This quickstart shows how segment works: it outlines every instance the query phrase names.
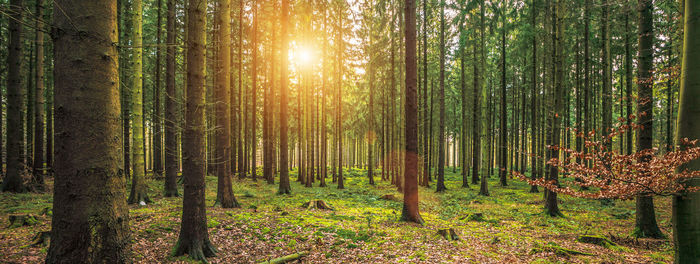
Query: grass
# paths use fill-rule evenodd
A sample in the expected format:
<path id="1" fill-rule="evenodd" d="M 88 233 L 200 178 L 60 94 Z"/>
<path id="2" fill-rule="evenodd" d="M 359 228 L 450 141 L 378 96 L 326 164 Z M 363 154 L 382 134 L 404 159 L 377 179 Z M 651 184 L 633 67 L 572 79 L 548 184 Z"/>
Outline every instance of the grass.
<path id="1" fill-rule="evenodd" d="M 276 195 L 277 185 L 269 185 L 263 181 L 234 180 L 234 193 L 243 208 L 227 209 L 213 207 L 216 194 L 216 177 L 207 176 L 207 204 L 209 236 L 220 252 L 210 263 L 252 263 L 306 250 L 311 254 L 303 259 L 310 263 L 338 262 L 343 263 L 493 263 L 504 262 L 527 263 L 624 263 L 637 262 L 667 263 L 672 261 L 672 248 L 669 240 L 627 240 L 614 248 L 576 242 L 577 235 L 588 234 L 621 237 L 628 237 L 634 230 L 634 201 L 616 201 L 613 206 L 603 205 L 599 201 L 560 196 L 563 217 L 553 218 L 544 213 L 541 193 L 528 193 L 529 186 L 517 180 L 510 180 L 507 187 L 498 186 L 497 177 L 491 177 L 489 184 L 491 197 L 478 196 L 478 187 L 461 188 L 461 177 L 447 168 L 446 183 L 448 191 L 436 194 L 434 189 L 420 187 L 420 210 L 426 225 L 422 226 L 400 222 L 402 196 L 387 182 L 377 179 L 377 186 L 368 186 L 364 170 L 352 168 L 346 171 L 346 189 L 340 190 L 328 180 L 330 186 L 306 188 L 292 181 L 292 195 Z M 162 198 L 162 182 L 151 180 L 149 193 L 155 202 L 146 206 L 130 206 L 133 260 L 142 263 L 190 263 L 187 258 L 169 256 L 178 237 L 182 198 Z M 46 253 L 46 248 L 26 247 L 34 234 L 50 229 L 50 215 L 40 215 L 51 203 L 51 194 L 14 194 L 0 193 L 0 219 L 6 219 L 11 214 L 35 214 L 41 222 L 35 226 L 8 228 L 6 224 L 0 226 L 0 262 L 41 263 Z M 663 231 L 670 235 L 670 199 L 656 198 L 657 216 Z M 336 210 L 305 210 L 301 204 L 316 199 L 323 200 Z M 454 228 L 460 237 L 458 241 L 448 241 L 437 235 L 437 229 Z M 552 246 L 586 254 L 563 254 L 551 250 Z M 395 195 L 398 201 L 379 199 L 385 194 Z M 291 171 L 291 179 L 296 179 L 296 171 Z"/>

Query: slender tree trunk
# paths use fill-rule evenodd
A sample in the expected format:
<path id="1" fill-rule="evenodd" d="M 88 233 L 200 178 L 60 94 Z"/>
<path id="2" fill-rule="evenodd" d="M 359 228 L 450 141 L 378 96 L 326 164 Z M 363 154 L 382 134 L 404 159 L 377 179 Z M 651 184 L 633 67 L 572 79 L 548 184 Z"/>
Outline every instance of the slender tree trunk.
<path id="1" fill-rule="evenodd" d="M 485 0 L 480 0 L 480 55 L 479 68 L 482 69 L 482 74 L 485 74 Z M 480 173 L 479 169 L 479 165 L 474 164 L 474 175 L 481 175 L 481 181 L 479 195 L 489 196 L 488 185 L 488 173 Z M 479 101 L 485 100 L 487 98 L 486 93 L 486 89 L 483 89 L 483 80 L 479 74 L 475 73 L 476 78 L 478 78 L 478 89 L 480 94 L 475 96 L 475 98 L 480 96 Z M 486 119 L 484 118 L 479 119 L 481 115 L 477 115 L 475 120 L 481 120 L 481 126 L 480 128 L 482 136 L 487 133 Z M 475 145 L 482 148 L 486 149 L 486 146 L 481 145 L 479 140 Z M 476 151 L 475 158 L 484 149 L 480 149 Z M 476 102 L 475 107 L 479 106 L 479 102 Z M 484 160 L 481 158 L 480 162 Z M 477 110 L 481 112 L 481 109 Z"/>
<path id="2" fill-rule="evenodd" d="M 215 156 L 213 160 L 217 177 L 217 202 L 224 208 L 233 208 L 240 207 L 233 193 L 232 186 L 232 178 L 230 174 L 230 134 L 230 101 L 230 77 L 229 73 L 230 69 L 230 13 L 230 0 L 220 0 L 215 15 L 215 20 L 218 28 L 217 35 L 219 48 L 216 53 L 215 86 L 215 109 L 216 113 L 215 148 Z"/>
<path id="3" fill-rule="evenodd" d="M 206 21 L 207 0 L 190 0 L 187 9 L 189 18 L 187 26 L 188 30 L 187 57 L 187 89 L 186 126 L 184 134 L 183 162 L 184 192 L 181 227 L 178 240 L 173 253 L 176 257 L 187 254 L 193 259 L 200 260 L 215 256 L 216 251 L 208 237 L 205 198 L 205 136 L 206 138 L 204 119 L 205 102 L 204 97 L 205 93 Z"/>
<path id="4" fill-rule="evenodd" d="M 132 124 L 133 128 L 133 173 L 131 191 L 128 201 L 129 204 L 143 204 L 152 202 L 147 195 L 148 187 L 145 181 L 145 152 L 143 110 L 143 85 L 142 62 L 143 49 L 142 38 L 142 0 L 133 0 L 132 5 L 133 10 L 132 19 L 133 23 L 132 42 L 133 47 L 131 47 L 133 63 L 133 77 L 131 87 L 133 120 Z"/>
<path id="5" fill-rule="evenodd" d="M 288 56 L 281 56 L 280 85 L 280 180 L 278 194 L 291 194 L 291 189 L 289 179 L 289 164 L 288 127 L 288 96 L 289 92 L 288 83 Z M 288 54 L 289 37 L 288 35 L 289 13 L 289 0 L 282 0 L 281 9 L 281 19 L 280 23 L 281 29 L 281 39 L 280 54 Z"/>
<path id="6" fill-rule="evenodd" d="M 564 57 L 563 52 L 563 35 L 564 31 L 563 18 L 564 7 L 563 0 L 557 0 L 554 7 L 553 18 L 555 33 L 554 37 L 555 41 L 554 58 L 555 76 L 553 92 L 554 96 L 553 100 L 554 112 L 549 119 L 551 130 L 551 137 L 547 137 L 547 145 L 551 146 L 560 144 L 560 137 L 561 113 L 563 113 L 563 96 L 564 90 L 563 86 L 564 82 L 563 78 L 564 76 L 563 61 Z M 560 216 L 562 215 L 558 207 L 557 193 L 547 190 L 545 203 L 547 213 L 551 216 Z M 548 165 L 548 174 L 547 180 L 558 183 L 558 166 Z M 559 148 L 549 148 L 549 158 L 559 158 Z"/>
<path id="7" fill-rule="evenodd" d="M 129 213 L 126 203 L 126 181 L 122 173 L 120 146 L 121 141 L 118 61 L 117 40 L 116 1 L 91 1 L 57 0 L 54 4 L 54 34 L 56 107 L 61 110 L 56 112 L 56 156 L 51 239 L 45 263 L 130 263 Z M 84 36 L 101 36 L 101 38 L 88 38 Z"/>
<path id="8" fill-rule="evenodd" d="M 162 27 L 162 0 L 157 0 L 157 18 L 156 41 L 157 48 L 156 49 L 155 74 L 154 96 L 153 127 L 154 132 L 153 135 L 153 170 L 155 178 L 159 178 L 163 176 L 163 141 L 162 122 L 163 114 L 161 106 L 161 57 L 162 49 L 161 45 Z"/>
<path id="9" fill-rule="evenodd" d="M 337 97 L 336 130 L 337 143 L 338 161 L 337 168 L 338 166 L 338 175 L 337 177 L 338 189 L 344 189 L 343 169 L 343 165 L 342 128 L 342 88 L 341 90 L 343 73 L 343 52 L 344 48 L 342 43 L 343 39 L 343 8 L 342 3 L 340 3 L 336 14 L 338 20 L 336 30 L 336 43 L 337 48 L 336 55 L 336 81 Z"/>
<path id="10" fill-rule="evenodd" d="M 167 48 L 166 55 L 166 86 L 165 109 L 165 184 L 164 188 L 165 192 L 165 197 L 175 197 L 179 196 L 177 187 L 178 169 L 179 171 L 177 149 L 178 149 L 177 134 L 178 104 L 176 101 L 176 84 L 175 80 L 176 68 L 176 49 L 175 45 L 176 39 L 176 23 L 175 18 L 176 0 L 167 0 L 167 14 L 166 37 Z"/>
<path id="11" fill-rule="evenodd" d="M 444 11 L 445 1 L 441 0 L 440 4 L 441 8 L 440 25 L 440 79 L 439 106 L 440 110 L 438 140 L 438 167 L 436 189 L 437 192 L 441 192 L 446 190 L 444 182 L 445 153 L 445 100 L 445 19 Z"/>
<path id="12" fill-rule="evenodd" d="M 637 77 L 638 83 L 638 96 L 639 100 L 637 109 L 638 125 L 643 126 L 637 133 L 637 151 L 639 151 L 652 148 L 653 140 L 653 75 L 652 77 L 654 55 L 653 46 L 654 35 L 653 28 L 653 17 L 652 13 L 653 5 L 651 0 L 639 0 L 638 7 L 639 14 L 638 27 L 639 33 L 638 73 Z M 635 235 L 642 237 L 650 237 L 659 238 L 664 236 L 657 224 L 652 196 L 645 195 L 641 195 L 636 198 L 636 208 Z M 645 160 L 652 157 L 644 157 Z"/>
<path id="13" fill-rule="evenodd" d="M 44 190 L 45 157 L 44 146 L 44 135 L 45 103 L 44 96 L 45 92 L 44 77 L 44 53 L 43 0 L 36 0 L 36 15 L 37 15 L 35 35 L 36 39 L 35 78 L 36 85 L 34 92 L 35 105 L 34 118 L 34 145 L 33 177 L 32 179 L 35 189 Z"/>
<path id="14" fill-rule="evenodd" d="M 417 71 L 416 48 L 416 27 L 415 10 L 416 8 L 414 0 L 407 0 L 405 3 L 405 11 L 406 61 L 406 66 L 405 70 L 406 74 L 405 84 L 406 130 L 405 129 L 406 140 L 405 149 L 406 153 L 405 157 L 404 186 L 404 200 L 401 220 L 423 224 L 423 220 L 420 215 L 419 210 L 417 176 L 419 168 L 417 146 L 418 135 L 417 104 Z"/>
<path id="15" fill-rule="evenodd" d="M 605 139 L 611 133 L 612 121 L 612 101 L 614 100 L 612 94 L 611 60 L 610 49 L 610 44 L 608 16 L 608 0 L 602 0 L 602 23 L 601 27 L 602 37 L 602 46 L 603 52 L 602 63 L 603 73 L 602 77 L 603 87 L 603 91 L 602 106 L 603 114 L 602 134 Z M 606 148 L 612 152 L 612 139 L 606 139 L 605 144 Z"/>
<path id="16" fill-rule="evenodd" d="M 500 139 L 500 156 L 499 160 L 500 164 L 499 173 L 499 178 L 501 186 L 507 186 L 507 162 L 508 164 L 507 155 L 507 148 L 508 144 L 507 137 L 507 118 L 508 120 L 506 101 L 506 19 L 505 17 L 506 5 L 504 1 L 502 10 L 501 41 L 501 85 L 500 108 L 500 129 L 499 133 Z"/>
<path id="17" fill-rule="evenodd" d="M 12 19 L 9 19 L 9 41 L 7 61 L 8 74 L 7 93 L 7 155 L 6 174 L 1 187 L 2 191 L 7 192 L 25 192 L 26 189 L 23 183 L 22 176 L 25 170 L 24 154 L 24 128 L 22 114 L 23 95 L 24 93 L 22 83 L 21 70 L 23 66 L 22 59 L 22 33 L 23 29 L 20 22 L 23 21 L 23 0 L 12 0 L 10 3 L 10 12 L 12 12 Z"/>

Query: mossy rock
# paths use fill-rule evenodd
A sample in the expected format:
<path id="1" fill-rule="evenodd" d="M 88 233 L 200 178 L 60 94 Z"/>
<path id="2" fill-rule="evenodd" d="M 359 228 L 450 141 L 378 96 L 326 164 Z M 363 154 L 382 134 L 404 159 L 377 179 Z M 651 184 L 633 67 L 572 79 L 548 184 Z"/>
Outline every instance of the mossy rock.
<path id="1" fill-rule="evenodd" d="M 583 235 L 578 237 L 576 241 L 582 243 L 593 244 L 605 247 L 605 248 L 609 248 L 617 246 L 617 244 L 613 242 L 609 239 L 603 236 L 595 235 Z"/>
<path id="2" fill-rule="evenodd" d="M 456 232 L 453 228 L 448 228 L 450 229 L 439 229 L 437 233 L 444 238 L 449 241 L 456 241 L 460 240 L 460 239 Z"/>

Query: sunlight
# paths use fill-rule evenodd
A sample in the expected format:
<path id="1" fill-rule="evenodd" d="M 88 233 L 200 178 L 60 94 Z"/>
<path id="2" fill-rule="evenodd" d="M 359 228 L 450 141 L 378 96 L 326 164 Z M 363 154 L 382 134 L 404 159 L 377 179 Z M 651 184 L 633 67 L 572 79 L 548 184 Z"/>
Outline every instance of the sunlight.
<path id="1" fill-rule="evenodd" d="M 305 66 L 313 63 L 314 58 L 313 54 L 308 48 L 304 47 L 298 47 L 297 50 L 296 54 L 298 55 L 296 58 L 297 63 L 302 66 Z"/>

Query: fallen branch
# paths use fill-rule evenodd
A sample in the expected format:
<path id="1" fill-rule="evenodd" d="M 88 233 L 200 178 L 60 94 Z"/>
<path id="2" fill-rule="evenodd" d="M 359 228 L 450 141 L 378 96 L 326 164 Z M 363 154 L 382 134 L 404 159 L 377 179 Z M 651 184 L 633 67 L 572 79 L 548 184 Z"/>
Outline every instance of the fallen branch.
<path id="1" fill-rule="evenodd" d="M 307 251 L 301 251 L 303 252 L 299 252 L 285 256 L 267 261 L 263 262 L 258 263 L 260 264 L 278 264 L 287 263 L 301 258 L 309 254 L 309 252 Z"/>

